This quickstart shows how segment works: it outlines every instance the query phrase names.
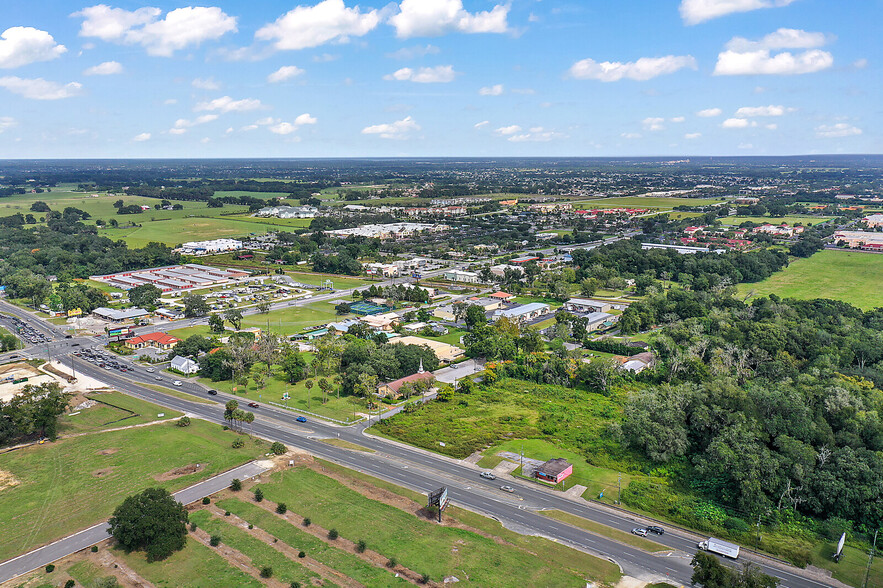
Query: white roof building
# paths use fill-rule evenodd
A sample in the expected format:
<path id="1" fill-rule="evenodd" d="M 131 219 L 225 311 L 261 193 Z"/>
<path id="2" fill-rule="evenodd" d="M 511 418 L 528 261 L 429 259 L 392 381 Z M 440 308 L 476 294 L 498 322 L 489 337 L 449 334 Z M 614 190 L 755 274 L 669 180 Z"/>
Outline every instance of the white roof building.
<path id="1" fill-rule="evenodd" d="M 240 250 L 244 247 L 241 241 L 230 239 L 217 239 L 208 241 L 200 241 L 183 243 L 179 250 L 183 253 L 187 254 L 200 255 L 230 251 Z"/>
<path id="2" fill-rule="evenodd" d="M 200 369 L 198 364 L 191 359 L 178 355 L 171 360 L 170 367 L 178 371 L 187 375 L 191 375 L 197 373 Z"/>

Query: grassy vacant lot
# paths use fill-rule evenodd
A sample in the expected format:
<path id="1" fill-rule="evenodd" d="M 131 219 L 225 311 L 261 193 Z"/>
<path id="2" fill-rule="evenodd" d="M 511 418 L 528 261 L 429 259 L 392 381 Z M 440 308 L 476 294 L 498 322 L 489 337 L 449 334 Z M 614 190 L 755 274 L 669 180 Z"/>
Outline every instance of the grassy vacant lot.
<path id="1" fill-rule="evenodd" d="M 677 206 L 685 205 L 690 206 L 706 206 L 720 203 L 725 201 L 721 199 L 649 197 L 636 196 L 634 197 L 619 197 L 573 201 L 572 204 L 583 206 L 587 208 L 612 208 L 623 207 L 642 208 L 665 209 L 672 209 Z"/>
<path id="2" fill-rule="evenodd" d="M 175 588 L 181 586 L 197 588 L 214 588 L 222 586 L 231 586 L 249 588 L 259 588 L 263 584 L 230 564 L 213 550 L 195 540 L 188 538 L 184 549 L 173 554 L 164 561 L 148 563 L 144 552 L 135 552 L 128 554 L 118 548 L 113 551 L 114 557 L 124 562 L 142 577 L 158 587 Z"/>
<path id="3" fill-rule="evenodd" d="M 749 216 L 731 216 L 720 218 L 721 223 L 725 225 L 739 225 L 745 222 L 752 222 L 758 224 L 768 223 L 777 225 L 784 223 L 791 225 L 800 224 L 805 226 L 816 225 L 834 218 L 829 216 L 790 215 L 782 217 L 771 217 L 767 216 L 763 217 Z"/>
<path id="4" fill-rule="evenodd" d="M 254 314 L 244 317 L 242 323 L 243 328 L 256 327 L 265 328 L 269 325 L 270 329 L 286 335 L 293 335 L 303 331 L 307 327 L 336 321 L 346 317 L 337 316 L 333 305 L 326 302 L 318 302 L 309 305 L 288 307 L 272 311 L 266 314 Z"/>
<path id="5" fill-rule="evenodd" d="M 296 561 L 290 559 L 284 554 L 243 530 L 213 516 L 207 510 L 201 510 L 190 515 L 190 520 L 212 535 L 220 535 L 224 543 L 248 556 L 252 561 L 253 567 L 260 569 L 265 566 L 270 566 L 273 570 L 273 577 L 287 585 L 295 581 L 306 587 L 312 585 L 311 579 L 319 580 L 319 576 Z"/>
<path id="6" fill-rule="evenodd" d="M 374 426 L 382 433 L 415 445 L 460 458 L 513 439 L 555 439 L 555 446 L 560 450 L 568 450 L 579 454 L 599 467 L 629 468 L 634 458 L 607 434 L 608 423 L 621 419 L 621 409 L 616 396 L 608 397 L 581 390 L 504 378 L 488 389 L 478 389 L 470 394 L 456 394 L 451 402 L 430 402 L 412 413 L 398 414 Z M 543 458 L 537 445 L 538 459 Z"/>
<path id="7" fill-rule="evenodd" d="M 838 562 L 833 562 L 833 555 L 836 549 L 836 542 L 819 544 L 813 551 L 813 564 L 832 571 L 834 578 L 852 586 L 858 587 L 863 585 L 869 559 L 868 552 L 847 546 L 845 547 L 842 559 Z M 878 554 L 871 566 L 867 586 L 883 586 L 883 558 L 879 557 L 879 547 Z"/>
<path id="8" fill-rule="evenodd" d="M 115 391 L 111 392 L 90 393 L 87 397 L 100 404 L 80 411 L 76 415 L 66 414 L 59 419 L 59 432 L 62 436 L 90 431 L 96 431 L 111 428 L 129 426 L 164 419 L 173 419 L 182 415 L 178 412 L 161 408 L 151 403 Z M 164 413 L 164 417 L 157 416 Z"/>
<path id="9" fill-rule="evenodd" d="M 741 296 L 753 291 L 757 295 L 775 294 L 783 298 L 811 299 L 822 298 L 841 300 L 866 310 L 883 306 L 883 255 L 869 253 L 846 251 L 823 250 L 808 258 L 795 260 L 784 270 L 759 283 L 738 285 Z"/>
<path id="10" fill-rule="evenodd" d="M 132 228 L 105 229 L 98 232 L 112 239 L 123 239 L 130 247 L 140 247 L 155 241 L 172 246 L 189 241 L 246 236 L 250 234 L 261 234 L 277 230 L 276 226 L 262 222 L 258 219 L 249 219 L 234 217 L 224 217 L 196 216 L 189 218 L 171 218 L 155 214 L 157 220 L 151 222 L 145 215 L 131 215 L 133 218 L 115 217 L 135 222 L 143 226 Z M 167 220 L 158 220 L 161 218 L 170 218 Z"/>
<path id="11" fill-rule="evenodd" d="M 308 517 L 324 528 L 337 529 L 342 537 L 356 541 L 363 538 L 372 549 L 419 573 L 426 573 L 437 580 L 452 574 L 479 586 L 584 586 L 588 577 L 615 581 L 618 575 L 610 564 L 545 540 L 534 539 L 528 544 L 511 540 L 514 534 L 484 536 L 469 530 L 443 526 L 417 517 L 412 513 L 374 500 L 310 469 L 295 468 L 274 475 L 270 484 L 261 484 L 267 498 L 275 502 L 285 502 L 290 510 Z M 493 525 L 487 519 L 474 515 L 460 519 L 466 524 Z"/>
<path id="12" fill-rule="evenodd" d="M 174 491 L 241 464 L 262 452 L 252 441 L 245 448 L 233 450 L 231 444 L 236 434 L 195 419 L 190 427 L 180 428 L 170 423 L 63 439 L 57 442 L 29 447 L 0 455 L 0 470 L 13 476 L 19 483 L 0 491 L 0 515 L 4 531 L 0 537 L 0 560 L 4 560 L 107 518 L 125 497 L 150 486 L 160 486 Z M 200 463 L 199 471 L 170 479 L 155 478 L 174 469 Z"/>

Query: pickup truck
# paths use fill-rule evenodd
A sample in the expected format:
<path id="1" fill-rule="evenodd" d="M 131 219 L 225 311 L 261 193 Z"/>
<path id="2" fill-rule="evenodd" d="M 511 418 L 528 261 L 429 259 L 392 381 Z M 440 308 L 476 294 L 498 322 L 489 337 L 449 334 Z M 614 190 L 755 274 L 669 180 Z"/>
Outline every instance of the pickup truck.
<path id="1" fill-rule="evenodd" d="M 698 548 L 702 550 L 718 554 L 733 559 L 737 559 L 740 551 L 740 546 L 729 542 L 713 538 L 710 538 L 706 540 L 698 543 Z"/>

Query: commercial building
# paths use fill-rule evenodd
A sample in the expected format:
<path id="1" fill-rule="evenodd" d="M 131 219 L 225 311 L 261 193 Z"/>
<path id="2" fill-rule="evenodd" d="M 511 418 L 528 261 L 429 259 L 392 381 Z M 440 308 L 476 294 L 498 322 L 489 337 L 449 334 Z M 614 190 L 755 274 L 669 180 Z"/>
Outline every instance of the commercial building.
<path id="1" fill-rule="evenodd" d="M 414 336 L 406 336 L 393 339 L 391 343 L 401 343 L 405 345 L 415 345 L 427 347 L 434 351 L 439 359 L 444 362 L 450 362 L 460 358 L 464 355 L 465 351 L 461 348 L 438 341 Z"/>
<path id="2" fill-rule="evenodd" d="M 563 458 L 556 458 L 549 460 L 536 468 L 534 474 L 537 479 L 557 484 L 561 482 L 573 473 L 573 465 Z"/>
<path id="3" fill-rule="evenodd" d="M 543 303 L 529 303 L 509 309 L 496 310 L 491 318 L 495 321 L 503 318 L 507 318 L 513 321 L 520 322 L 529 321 L 549 313 L 550 311 L 550 305 Z"/>
<path id="4" fill-rule="evenodd" d="M 768 234 L 775 236 L 790 238 L 802 233 L 806 229 L 802 226 L 798 226 L 790 227 L 786 224 L 776 225 L 769 224 L 767 223 L 755 228 L 752 232 Z"/>
<path id="5" fill-rule="evenodd" d="M 400 274 L 399 266 L 395 264 L 368 263 L 363 265 L 368 276 L 369 275 L 373 275 L 387 277 L 398 277 Z"/>
<path id="6" fill-rule="evenodd" d="M 273 207 L 263 207 L 254 215 L 258 217 L 273 217 L 285 219 L 296 218 L 296 219 L 307 218 L 313 218 L 317 216 L 318 212 L 317 208 L 310 206 L 277 206 Z"/>
<path id="7" fill-rule="evenodd" d="M 241 250 L 244 244 L 240 241 L 231 239 L 217 239 L 216 240 L 189 242 L 182 244 L 178 251 L 185 254 L 194 255 L 204 255 Z"/>
<path id="8" fill-rule="evenodd" d="M 863 220 L 869 228 L 878 228 L 883 227 L 883 214 L 873 214 L 863 218 Z"/>
<path id="9" fill-rule="evenodd" d="M 839 231 L 834 234 L 833 239 L 835 243 L 839 243 L 844 242 L 849 248 L 857 248 L 867 250 L 883 250 L 883 233 L 863 231 Z"/>
<path id="10" fill-rule="evenodd" d="M 611 326 L 619 320 L 619 316 L 603 312 L 592 312 L 583 316 L 587 320 L 586 329 L 591 332 L 603 328 Z"/>
<path id="11" fill-rule="evenodd" d="M 395 399 L 403 395 L 401 391 L 402 387 L 406 384 L 415 384 L 419 382 L 431 383 L 434 379 L 433 373 L 425 372 L 422 368 L 416 373 L 388 383 L 383 384 L 378 387 L 377 394 L 381 399 L 387 397 Z"/>
<path id="12" fill-rule="evenodd" d="M 138 308 L 133 308 L 122 310 L 113 309 L 104 307 L 100 307 L 93 310 L 92 314 L 98 318 L 115 323 L 139 319 L 149 316 L 149 312 L 144 309 Z"/>
<path id="13" fill-rule="evenodd" d="M 199 369 L 200 369 L 198 363 L 188 358 L 178 355 L 177 355 L 170 361 L 170 367 L 173 369 L 186 375 L 190 375 L 198 373 Z"/>
<path id="14" fill-rule="evenodd" d="M 489 299 L 490 298 L 501 300 L 505 302 L 512 301 L 515 297 L 515 295 L 500 291 L 488 295 Z"/>
<path id="15" fill-rule="evenodd" d="M 599 300 L 587 299 L 573 298 L 564 303 L 563 310 L 573 313 L 605 313 L 610 311 L 614 307 L 611 303 Z"/>
<path id="16" fill-rule="evenodd" d="M 137 336 L 127 340 L 125 346 L 131 349 L 141 349 L 147 347 L 153 347 L 164 350 L 171 350 L 176 344 L 180 342 L 180 339 L 162 332 L 155 332 Z"/>
<path id="17" fill-rule="evenodd" d="M 452 227 L 442 224 L 414 223 L 389 223 L 387 224 L 368 224 L 353 228 L 341 229 L 326 231 L 326 235 L 337 237 L 359 236 L 384 240 L 396 240 L 410 237 L 425 233 L 439 233 L 448 231 Z"/>
<path id="18" fill-rule="evenodd" d="M 494 311 L 503 308 L 504 304 L 503 301 L 498 299 L 488 297 L 486 298 L 470 298 L 464 301 L 467 304 L 471 306 L 479 306 L 486 312 Z"/>
<path id="19" fill-rule="evenodd" d="M 152 284 L 164 292 L 179 291 L 191 289 L 208 287 L 248 277 L 249 273 L 241 270 L 229 268 L 223 269 L 197 264 L 185 264 L 181 265 L 126 271 L 112 274 L 91 276 L 91 279 L 103 282 L 120 289 L 127 290 L 146 284 Z"/>
<path id="20" fill-rule="evenodd" d="M 468 283 L 479 283 L 480 281 L 478 273 L 474 272 L 458 270 L 451 270 L 445 272 L 443 275 L 444 279 L 450 281 Z"/>

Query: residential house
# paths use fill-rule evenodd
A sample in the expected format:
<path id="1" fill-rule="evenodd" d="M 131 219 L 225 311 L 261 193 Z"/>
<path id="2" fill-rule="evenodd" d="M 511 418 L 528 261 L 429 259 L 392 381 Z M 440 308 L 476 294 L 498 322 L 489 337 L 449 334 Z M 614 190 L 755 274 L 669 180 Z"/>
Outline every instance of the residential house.
<path id="1" fill-rule="evenodd" d="M 400 317 L 395 312 L 391 312 L 387 313 L 363 316 L 359 319 L 370 327 L 382 330 L 391 331 L 394 323 L 398 323 L 400 321 Z"/>
<path id="2" fill-rule="evenodd" d="M 170 366 L 171 368 L 186 375 L 196 374 L 200 370 L 198 363 L 188 358 L 178 355 L 172 359 Z"/>
<path id="3" fill-rule="evenodd" d="M 636 374 L 641 372 L 646 369 L 653 366 L 655 362 L 655 358 L 651 352 L 647 351 L 628 357 L 624 363 L 619 368 L 624 371 L 629 371 Z"/>
<path id="4" fill-rule="evenodd" d="M 430 382 L 434 380 L 433 373 L 423 371 L 421 364 L 421 369 L 416 373 L 385 384 L 380 385 L 377 390 L 377 395 L 381 398 L 391 398 L 396 399 L 402 396 L 401 388 L 407 383 L 415 384 L 419 382 Z"/>

